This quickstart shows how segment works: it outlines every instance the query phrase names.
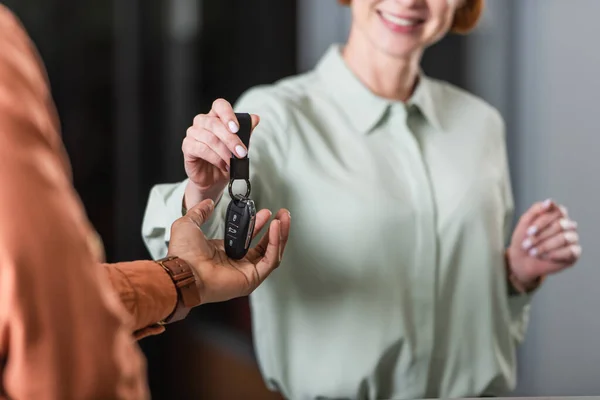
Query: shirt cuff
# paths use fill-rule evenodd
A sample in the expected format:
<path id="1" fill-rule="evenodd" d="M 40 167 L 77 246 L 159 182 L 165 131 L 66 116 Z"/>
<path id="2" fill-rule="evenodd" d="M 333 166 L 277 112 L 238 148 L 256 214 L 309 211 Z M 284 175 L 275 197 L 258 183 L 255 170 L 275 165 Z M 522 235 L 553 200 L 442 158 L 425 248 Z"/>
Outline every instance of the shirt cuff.
<path id="1" fill-rule="evenodd" d="M 177 185 L 177 186 L 165 201 L 166 209 L 166 215 L 168 223 L 166 224 L 164 238 L 167 243 L 170 241 L 171 231 L 171 227 L 172 223 L 183 216 L 183 201 L 185 194 L 185 190 L 188 183 L 188 178 L 182 182 Z"/>
<path id="2" fill-rule="evenodd" d="M 152 261 L 137 261 L 131 262 L 105 265 L 111 282 L 116 290 L 122 302 L 129 313 L 133 318 L 133 330 L 136 332 L 155 325 L 172 313 L 176 306 L 177 300 L 177 293 L 174 283 L 165 270 L 158 264 Z"/>
<path id="3" fill-rule="evenodd" d="M 523 343 L 529 324 L 529 311 L 531 306 L 532 294 L 521 294 L 523 295 L 510 296 L 508 299 L 509 310 L 511 319 L 510 326 L 511 333 L 518 343 Z"/>

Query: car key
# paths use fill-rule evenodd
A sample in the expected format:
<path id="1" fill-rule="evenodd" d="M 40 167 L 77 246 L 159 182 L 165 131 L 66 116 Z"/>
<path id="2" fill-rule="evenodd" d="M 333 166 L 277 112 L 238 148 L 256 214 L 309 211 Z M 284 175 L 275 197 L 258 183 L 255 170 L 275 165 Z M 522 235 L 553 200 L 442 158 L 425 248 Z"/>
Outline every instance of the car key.
<path id="1" fill-rule="evenodd" d="M 227 210 L 225 239 L 226 245 L 225 244 L 226 254 L 233 259 L 241 259 L 246 255 L 253 235 L 256 213 L 254 201 L 241 195 L 236 195 L 230 203 Z"/>
<path id="2" fill-rule="evenodd" d="M 247 253 L 253 236 L 256 214 L 256 209 L 253 201 L 250 197 L 251 187 L 249 179 L 249 160 L 247 156 L 240 159 L 232 157 L 230 163 L 230 173 L 229 192 L 231 199 L 227 209 L 225 225 L 225 233 L 224 237 L 225 245 L 225 249 L 227 256 L 233 259 L 242 259 Z M 251 129 L 251 118 L 249 114 L 236 114 L 239 124 L 238 135 L 248 149 Z M 246 181 L 246 191 L 245 195 L 239 194 L 234 195 L 232 187 L 235 180 L 240 179 Z"/>

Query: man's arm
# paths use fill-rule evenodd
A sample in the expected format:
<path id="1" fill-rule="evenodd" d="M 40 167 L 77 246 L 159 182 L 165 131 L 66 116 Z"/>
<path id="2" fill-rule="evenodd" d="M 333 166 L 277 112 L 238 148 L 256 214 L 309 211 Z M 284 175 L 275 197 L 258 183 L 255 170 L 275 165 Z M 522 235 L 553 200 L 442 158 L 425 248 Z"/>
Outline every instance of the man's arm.
<path id="1" fill-rule="evenodd" d="M 94 259 L 88 240 L 91 230 L 70 181 L 70 174 L 58 132 L 57 120 L 42 67 L 28 37 L 8 10 L 0 6 L 0 139 L 0 179 L 3 183 L 0 200 L 0 397 L 24 399 L 107 398 L 147 398 L 148 393 L 145 381 L 145 363 L 130 334 L 131 328 L 126 325 L 127 316 L 102 269 Z"/>
<path id="2" fill-rule="evenodd" d="M 147 336 L 162 333 L 165 329 L 157 322 L 162 321 L 172 313 L 175 308 L 177 300 L 177 293 L 173 282 L 166 272 L 156 263 L 152 261 L 136 261 L 132 262 L 103 265 L 113 288 L 117 293 L 122 303 L 132 318 L 132 328 L 136 339 L 141 339 Z"/>
<path id="3" fill-rule="evenodd" d="M 70 181 L 70 170 L 58 132 L 58 123 L 42 65 L 28 37 L 11 13 L 0 4 L 0 162 L 0 179 L 5 187 L 0 193 L 0 347 L 0 397 L 25 399 L 102 398 L 138 399 L 149 397 L 145 380 L 145 363 L 131 335 L 133 329 L 140 336 L 161 331 L 155 326 L 158 321 L 172 322 L 182 318 L 190 307 L 203 303 L 222 301 L 250 294 L 280 263 L 290 229 L 290 217 L 288 210 L 280 210 L 261 241 L 241 260 L 228 260 L 221 241 L 208 241 L 200 229 L 214 211 L 214 205 L 209 201 L 201 202 L 173 224 L 168 252 L 173 259 L 158 263 L 143 261 L 100 266 L 98 246 L 94 243 L 92 230 Z M 259 233 L 269 220 L 270 212 L 262 209 L 256 216 L 255 233 Z"/>

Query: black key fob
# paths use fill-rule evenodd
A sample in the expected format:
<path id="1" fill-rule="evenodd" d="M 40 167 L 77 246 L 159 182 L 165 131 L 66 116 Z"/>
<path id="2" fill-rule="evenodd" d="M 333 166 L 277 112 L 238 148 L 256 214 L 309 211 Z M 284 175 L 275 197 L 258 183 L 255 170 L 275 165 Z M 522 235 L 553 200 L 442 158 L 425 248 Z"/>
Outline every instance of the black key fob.
<path id="1" fill-rule="evenodd" d="M 241 259 L 247 254 L 253 234 L 254 230 L 256 211 L 254 203 L 250 198 L 251 187 L 249 179 L 249 160 L 247 156 L 240 159 L 232 157 L 230 161 L 230 173 L 229 192 L 231 200 L 227 210 L 225 225 L 224 245 L 227 256 L 233 259 Z M 248 149 L 251 129 L 251 118 L 249 114 L 236 114 L 239 124 L 238 135 Z M 245 195 L 234 195 L 232 189 L 234 181 L 239 179 L 246 181 L 246 191 Z"/>
<path id="2" fill-rule="evenodd" d="M 229 204 L 226 216 L 225 241 L 225 249 L 227 256 L 233 259 L 242 259 L 247 253 L 253 236 L 256 214 L 254 201 L 241 195 L 236 195 Z"/>

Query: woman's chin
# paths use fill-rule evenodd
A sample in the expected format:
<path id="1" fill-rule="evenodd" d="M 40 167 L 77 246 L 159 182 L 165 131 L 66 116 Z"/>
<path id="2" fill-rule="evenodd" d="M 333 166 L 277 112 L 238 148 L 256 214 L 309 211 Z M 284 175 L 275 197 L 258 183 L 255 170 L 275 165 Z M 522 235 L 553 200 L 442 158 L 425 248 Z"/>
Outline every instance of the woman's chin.
<path id="1" fill-rule="evenodd" d="M 423 50 L 421 46 L 416 43 L 396 43 L 392 44 L 381 44 L 378 46 L 380 51 L 386 54 L 395 58 L 411 58 L 415 56 L 420 56 Z"/>

